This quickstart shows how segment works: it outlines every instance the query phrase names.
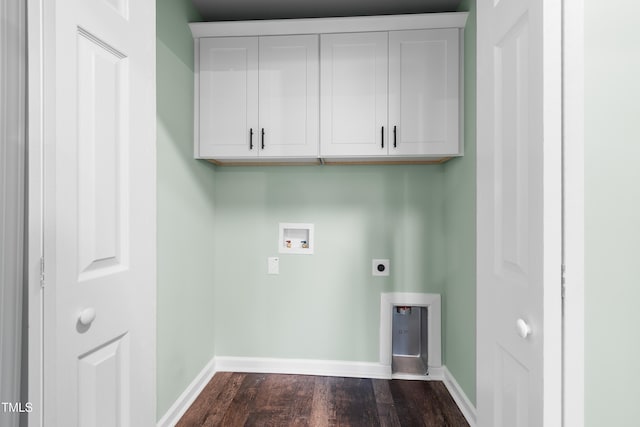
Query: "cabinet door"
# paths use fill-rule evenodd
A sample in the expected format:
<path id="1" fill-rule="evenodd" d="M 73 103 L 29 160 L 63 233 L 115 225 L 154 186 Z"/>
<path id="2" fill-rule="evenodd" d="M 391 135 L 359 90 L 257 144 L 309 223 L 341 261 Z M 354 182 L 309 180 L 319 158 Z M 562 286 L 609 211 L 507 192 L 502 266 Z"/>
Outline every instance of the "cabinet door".
<path id="1" fill-rule="evenodd" d="M 389 121 L 391 142 L 389 151 L 391 155 L 455 155 L 460 153 L 459 142 L 459 34 L 457 29 L 440 29 L 436 30 L 396 31 L 389 32 Z"/>
<path id="2" fill-rule="evenodd" d="M 318 35 L 298 35 L 296 36 L 272 36 L 260 37 L 259 44 L 259 110 L 260 138 L 259 157 L 318 157 L 319 121 L 319 68 Z"/>
<path id="3" fill-rule="evenodd" d="M 206 158 L 245 157 L 257 157 L 258 147 L 258 37 L 234 37 L 230 38 L 204 38 L 200 40 L 199 100 L 199 156 Z M 250 135 L 250 131 L 254 131 L 252 141 Z"/>
<path id="4" fill-rule="evenodd" d="M 321 36 L 321 156 L 374 156 L 387 155 L 388 142 L 387 115 L 388 38 L 386 31 L 372 33 L 328 34 Z"/>

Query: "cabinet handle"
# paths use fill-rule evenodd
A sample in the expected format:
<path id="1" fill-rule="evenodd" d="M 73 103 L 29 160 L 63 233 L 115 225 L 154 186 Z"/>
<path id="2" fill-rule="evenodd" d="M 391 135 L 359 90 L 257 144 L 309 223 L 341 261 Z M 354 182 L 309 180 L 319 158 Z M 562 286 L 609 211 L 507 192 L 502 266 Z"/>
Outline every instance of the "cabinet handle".
<path id="1" fill-rule="evenodd" d="M 384 148 L 384 126 L 382 126 L 381 129 L 381 147 Z"/>
<path id="2" fill-rule="evenodd" d="M 394 124 L 393 131 L 393 145 L 395 149 L 397 146 L 397 138 L 396 131 L 396 127 Z"/>
<path id="3" fill-rule="evenodd" d="M 261 149 L 263 149 L 264 151 L 265 146 L 264 142 L 264 138 L 265 132 L 263 127 L 261 130 Z"/>
<path id="4" fill-rule="evenodd" d="M 250 134 L 249 132 L 250 137 L 250 141 L 248 142 L 250 142 L 249 147 L 251 151 L 253 148 L 253 144 L 252 140 L 253 136 L 253 130 L 254 129 L 250 128 Z"/>

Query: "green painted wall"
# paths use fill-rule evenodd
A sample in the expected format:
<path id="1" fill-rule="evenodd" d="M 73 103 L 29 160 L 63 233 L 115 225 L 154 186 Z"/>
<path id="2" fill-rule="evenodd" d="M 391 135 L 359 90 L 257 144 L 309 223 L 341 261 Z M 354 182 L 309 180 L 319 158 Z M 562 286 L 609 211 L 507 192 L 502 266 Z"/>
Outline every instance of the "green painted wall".
<path id="1" fill-rule="evenodd" d="M 446 285 L 443 299 L 444 315 L 444 349 L 446 365 L 471 401 L 475 403 L 476 391 L 476 217 L 476 41 L 476 25 L 475 0 L 462 0 L 459 11 L 469 11 L 465 32 L 464 77 L 465 96 L 464 119 L 465 155 L 460 158 L 452 159 L 444 165 L 445 223 L 446 242 Z"/>
<path id="2" fill-rule="evenodd" d="M 391 291 L 443 292 L 445 246 L 444 242 L 443 167 L 438 166 L 346 166 L 217 168 L 215 183 L 216 212 L 214 253 L 216 354 L 226 356 L 325 359 L 375 362 L 379 361 L 379 327 L 380 293 Z M 314 255 L 278 254 L 277 243 L 279 222 L 315 223 L 316 243 Z M 391 258 L 391 274 L 389 278 L 371 277 L 371 258 Z M 280 275 L 267 275 L 267 256 L 280 256 Z"/>
<path id="3" fill-rule="evenodd" d="M 193 43 L 187 22 L 199 19 L 188 0 L 157 0 L 157 206 L 158 276 L 157 307 L 157 417 L 161 417 L 212 357 L 214 353 L 213 328 L 213 288 L 211 267 L 214 212 L 212 166 L 206 163 L 193 161 Z"/>
<path id="4" fill-rule="evenodd" d="M 587 427 L 612 426 L 638 426 L 638 393 L 637 386 L 640 382 L 640 308 L 640 249 L 640 169 L 637 164 L 640 157 L 640 127 L 638 127 L 640 90 L 638 79 L 640 72 L 640 36 L 637 29 L 637 18 L 640 14 L 640 3 L 632 0 L 614 0 L 605 2 L 590 0 L 585 2 L 585 319 L 585 415 Z"/>

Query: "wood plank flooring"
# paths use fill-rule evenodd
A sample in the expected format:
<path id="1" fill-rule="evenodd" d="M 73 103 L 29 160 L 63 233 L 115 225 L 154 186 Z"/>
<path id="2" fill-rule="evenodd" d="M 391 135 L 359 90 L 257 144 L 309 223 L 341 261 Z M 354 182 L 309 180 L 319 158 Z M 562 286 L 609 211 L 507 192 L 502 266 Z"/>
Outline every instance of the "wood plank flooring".
<path id="1" fill-rule="evenodd" d="M 313 427 L 336 426 L 372 427 L 377 426 L 444 426 L 461 427 L 469 425 L 441 381 L 422 381 L 386 380 L 295 375 L 218 372 L 212 379 L 178 423 L 178 427 L 222 426 L 226 427 L 247 426 L 309 426 Z"/>

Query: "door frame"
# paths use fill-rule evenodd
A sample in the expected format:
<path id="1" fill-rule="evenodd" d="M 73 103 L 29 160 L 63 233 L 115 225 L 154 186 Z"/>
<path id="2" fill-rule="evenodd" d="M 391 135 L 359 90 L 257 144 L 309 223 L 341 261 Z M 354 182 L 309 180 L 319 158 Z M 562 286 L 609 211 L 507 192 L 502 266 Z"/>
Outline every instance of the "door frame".
<path id="1" fill-rule="evenodd" d="M 45 41 L 43 24 L 44 12 L 43 0 L 27 0 L 27 29 L 28 63 L 27 78 L 28 94 L 27 163 L 28 167 L 27 180 L 27 241 L 26 278 L 28 297 L 28 400 L 32 405 L 32 412 L 28 413 L 28 426 L 33 427 L 43 427 L 43 390 L 44 359 L 43 354 L 44 327 L 43 316 L 44 299 L 43 278 L 44 266 L 41 262 L 44 252 L 44 152 L 45 148 L 44 129 L 44 45 Z"/>
<path id="2" fill-rule="evenodd" d="M 583 0 L 563 0 L 563 180 L 563 236 L 564 280 L 563 363 L 563 426 L 581 426 L 585 424 L 584 383 L 584 285 L 585 281 L 584 240 L 584 62 L 584 7 Z"/>

